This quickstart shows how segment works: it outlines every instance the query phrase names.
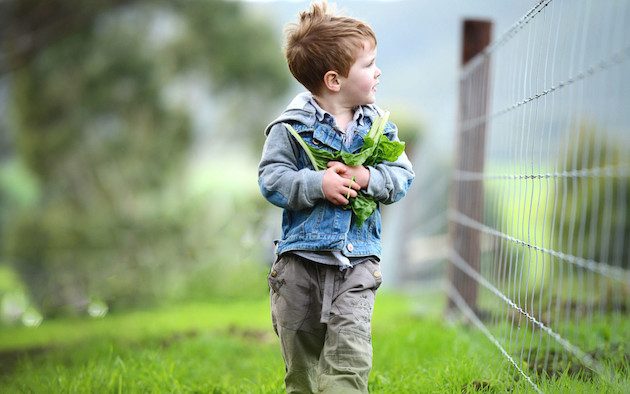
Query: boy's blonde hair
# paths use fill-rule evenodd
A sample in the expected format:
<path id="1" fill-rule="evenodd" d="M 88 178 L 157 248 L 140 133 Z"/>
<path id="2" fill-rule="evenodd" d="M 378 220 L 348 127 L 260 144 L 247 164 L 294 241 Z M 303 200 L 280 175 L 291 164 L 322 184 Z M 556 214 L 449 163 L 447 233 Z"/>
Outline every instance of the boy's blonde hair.
<path id="1" fill-rule="evenodd" d="M 347 77 L 351 67 L 355 61 L 359 50 L 363 48 L 364 40 L 369 40 L 376 47 L 376 37 L 370 26 L 363 22 L 349 17 L 335 15 L 334 8 L 330 10 L 326 1 L 319 3 L 312 3 L 309 11 L 300 12 L 298 23 L 289 24 L 285 30 L 286 36 L 285 54 L 289 68 L 294 77 L 312 93 L 318 94 L 323 85 L 323 77 L 329 71 L 335 71 L 341 75 Z"/>

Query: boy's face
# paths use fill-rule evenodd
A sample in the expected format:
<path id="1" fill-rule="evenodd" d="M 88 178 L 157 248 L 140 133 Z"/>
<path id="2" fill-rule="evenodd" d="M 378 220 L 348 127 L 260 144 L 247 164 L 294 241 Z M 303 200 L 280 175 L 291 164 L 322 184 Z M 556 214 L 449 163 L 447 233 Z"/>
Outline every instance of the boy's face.
<path id="1" fill-rule="evenodd" d="M 363 48 L 358 51 L 357 59 L 351 67 L 347 77 L 341 77 L 341 84 L 340 93 L 344 101 L 348 106 L 353 107 L 360 105 L 371 104 L 375 102 L 376 86 L 379 82 L 378 79 L 381 74 L 381 70 L 376 65 L 376 48 L 370 40 L 363 41 Z"/>

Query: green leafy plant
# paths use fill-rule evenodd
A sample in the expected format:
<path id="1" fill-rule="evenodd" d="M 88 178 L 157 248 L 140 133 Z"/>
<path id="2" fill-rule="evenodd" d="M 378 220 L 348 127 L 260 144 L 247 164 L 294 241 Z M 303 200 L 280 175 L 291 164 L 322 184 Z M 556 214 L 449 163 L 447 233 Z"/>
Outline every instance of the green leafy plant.
<path id="1" fill-rule="evenodd" d="M 284 125 L 296 139 L 299 144 L 303 148 L 315 170 L 326 170 L 328 161 L 341 161 L 349 166 L 357 166 L 361 165 L 372 166 L 387 161 L 391 162 L 396 161 L 403 152 L 405 148 L 405 143 L 401 141 L 390 141 L 383 133 L 390 114 L 389 111 L 385 111 L 383 116 L 376 117 L 368 133 L 364 139 L 363 145 L 358 153 L 352 153 L 343 151 L 331 152 L 313 147 L 308 144 L 301 138 L 299 134 L 291 125 L 284 123 Z M 350 199 L 350 203 L 344 208 L 350 208 L 356 217 L 357 223 L 359 226 L 372 214 L 377 207 L 376 201 L 371 197 L 360 191 L 356 198 Z"/>

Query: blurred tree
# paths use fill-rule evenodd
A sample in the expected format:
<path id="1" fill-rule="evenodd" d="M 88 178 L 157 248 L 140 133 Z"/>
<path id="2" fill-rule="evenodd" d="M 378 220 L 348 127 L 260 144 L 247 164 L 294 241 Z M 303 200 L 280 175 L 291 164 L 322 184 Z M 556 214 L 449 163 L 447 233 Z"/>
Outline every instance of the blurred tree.
<path id="1" fill-rule="evenodd" d="M 195 109 L 174 105 L 168 100 L 168 89 L 183 76 L 193 75 L 203 85 L 207 79 L 215 95 L 224 95 L 262 104 L 283 93 L 289 86 L 278 47 L 270 28 L 245 16 L 238 3 L 215 1 L 135 1 L 9 0 L 2 4 L 3 23 L 0 34 L 5 55 L 0 65 L 0 72 L 11 72 L 11 111 L 17 151 L 38 182 L 40 194 L 35 205 L 15 213 L 8 225 L 4 248 L 29 288 L 32 298 L 47 316 L 65 310 L 83 310 L 94 296 L 116 306 L 150 302 L 163 293 L 163 279 L 170 271 L 185 269 L 185 256 L 201 246 L 189 244 L 191 223 L 207 211 L 182 198 L 180 177 L 192 139 L 192 116 Z M 241 109 L 240 132 L 262 129 L 251 125 L 254 117 Z"/>
<path id="2" fill-rule="evenodd" d="M 630 264 L 630 202 L 627 195 L 630 182 L 627 174 L 607 175 L 603 173 L 595 176 L 579 176 L 562 178 L 557 184 L 556 197 L 559 206 L 564 207 L 555 211 L 549 225 L 556 225 L 556 248 L 564 253 L 627 269 Z M 567 145 L 567 151 L 559 158 L 563 171 L 590 171 L 594 169 L 613 169 L 622 168 L 627 159 L 623 146 L 613 138 L 606 138 L 606 134 L 589 124 L 582 124 Z"/>

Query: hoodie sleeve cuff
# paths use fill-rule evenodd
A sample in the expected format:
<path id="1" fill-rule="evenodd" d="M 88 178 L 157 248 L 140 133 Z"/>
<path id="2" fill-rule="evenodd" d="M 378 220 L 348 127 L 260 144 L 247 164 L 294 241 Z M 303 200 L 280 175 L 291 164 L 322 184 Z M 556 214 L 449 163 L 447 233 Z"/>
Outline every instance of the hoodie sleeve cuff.
<path id="1" fill-rule="evenodd" d="M 322 186 L 324 171 L 308 171 L 306 175 L 306 194 L 307 198 L 311 204 L 315 204 L 317 201 L 325 198 Z"/>
<path id="2" fill-rule="evenodd" d="M 371 166 L 366 168 L 368 168 L 370 172 L 370 177 L 368 185 L 366 192 L 367 195 L 372 197 L 378 200 L 386 196 L 383 195 L 383 190 L 385 190 L 385 179 L 380 171 Z"/>

